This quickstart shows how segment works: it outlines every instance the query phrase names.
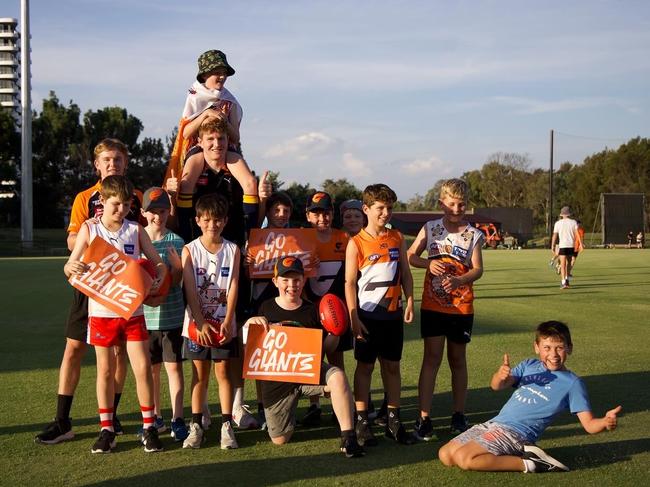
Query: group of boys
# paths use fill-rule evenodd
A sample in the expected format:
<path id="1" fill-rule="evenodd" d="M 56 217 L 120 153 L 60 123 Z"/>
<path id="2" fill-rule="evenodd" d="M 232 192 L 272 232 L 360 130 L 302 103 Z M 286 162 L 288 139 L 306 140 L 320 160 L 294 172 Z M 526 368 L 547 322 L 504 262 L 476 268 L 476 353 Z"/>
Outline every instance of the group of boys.
<path id="1" fill-rule="evenodd" d="M 444 217 L 426 223 L 408 250 L 402 234 L 389 226 L 396 194 L 384 183 L 366 187 L 361 200 L 346 201 L 340 208 L 345 231 L 332 229 L 334 206 L 331 196 L 321 190 L 311 195 L 305 209 L 307 223 L 316 229 L 319 262 L 316 276 L 306 279 L 300 258 L 278 258 L 272 279 L 252 283 L 245 277 L 246 229 L 259 223 L 257 202 L 268 227 L 286 227 L 294 205 L 285 193 L 272 193 L 264 176 L 258 185 L 247 180 L 248 167 L 241 156 L 237 118 L 202 114 L 212 106 L 189 118 L 182 128 L 198 133 L 197 146 L 177 176 L 172 169 L 164 186 L 147 189 L 138 215 L 140 196 L 124 176 L 128 149 L 116 139 L 106 139 L 95 148 L 95 164 L 101 181 L 75 198 L 67 242 L 72 253 L 64 268 L 67 277 L 83 275 L 88 269 L 81 256 L 94 238 L 102 238 L 135 259 L 143 254 L 157 266 L 152 292 L 157 290 L 169 272 L 173 285 L 165 298 L 150 298 L 126 321 L 75 290 L 68 323 L 66 349 L 61 366 L 56 418 L 35 440 L 48 445 L 73 438 L 69 414 L 87 342 L 95 347 L 97 358 L 97 391 L 101 430 L 91 452 L 109 453 L 122 429 L 116 415 L 126 372 L 126 353 L 134 371 L 143 422 L 140 435 L 146 453 L 163 449 L 158 434 L 166 428 L 160 403 L 160 371 L 163 361 L 168 374 L 172 407 L 171 435 L 186 448 L 200 448 L 210 419 L 207 404 L 208 382 L 213 362 L 222 412 L 221 449 L 238 448 L 232 424 L 246 427 L 254 424 L 241 402 L 241 327 L 279 324 L 322 329 L 318 317 L 318 300 L 326 293 L 334 293 L 346 301 L 351 325 L 348 334 L 338 338 L 323 332 L 323 347 L 329 363 L 323 363 L 320 384 L 316 386 L 258 380 L 259 412 L 274 444 L 289 442 L 296 425 L 295 413 L 300 395 L 312 397 L 312 411 L 320 410 L 315 398 L 329 394 L 341 433 L 341 451 L 348 457 L 364 456 L 366 447 L 377 445 L 368 409 L 372 373 L 379 358 L 386 399 L 385 436 L 402 444 L 435 439 L 430 414 L 435 380 L 445 346 L 452 375 L 453 414 L 450 427 L 460 435 L 439 450 L 442 463 L 468 469 L 538 471 L 566 468 L 533 444 L 555 414 L 569 406 L 589 433 L 615 428 L 620 406 L 601 418 L 593 418 L 581 380 L 563 367 L 572 346 L 568 329 L 562 323 L 539 325 L 535 345 L 540 361 L 525 361 L 511 370 L 507 356 L 492 380 L 492 388 L 518 387 L 512 399 L 492 422 L 470 428 L 464 413 L 467 384 L 466 344 L 470 342 L 473 324 L 473 282 L 482 276 L 481 233 L 463 219 L 469 195 L 464 181 L 453 179 L 443 183 L 439 201 Z M 409 265 L 426 269 L 420 319 L 424 350 L 419 382 L 419 412 L 413 433 L 407 433 L 401 421 L 400 407 L 403 325 L 414 319 L 413 281 Z M 216 76 L 221 91 L 226 77 L 234 72 L 220 51 L 208 51 L 199 60 L 199 85 Z M 188 430 L 183 418 L 183 360 L 192 360 L 191 407 L 192 421 Z M 551 406 L 522 406 L 516 397 L 541 386 L 546 397 L 557 389 Z M 344 371 L 343 353 L 353 348 L 356 361 L 353 393 Z M 168 218 L 175 220 L 180 236 L 167 229 Z M 239 408 L 240 420 L 233 419 L 233 407 Z"/>

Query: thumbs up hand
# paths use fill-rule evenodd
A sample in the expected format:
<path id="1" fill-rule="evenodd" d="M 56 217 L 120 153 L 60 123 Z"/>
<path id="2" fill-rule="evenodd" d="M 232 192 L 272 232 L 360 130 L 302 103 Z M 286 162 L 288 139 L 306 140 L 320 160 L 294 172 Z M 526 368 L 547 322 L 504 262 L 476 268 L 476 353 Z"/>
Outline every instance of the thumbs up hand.
<path id="1" fill-rule="evenodd" d="M 605 425 L 606 429 L 610 431 L 616 429 L 617 425 L 617 415 L 622 411 L 622 406 L 619 405 L 615 408 L 608 411 L 605 416 Z"/>
<path id="2" fill-rule="evenodd" d="M 501 381 L 505 381 L 510 375 L 511 371 L 509 356 L 508 354 L 504 354 L 503 358 L 503 362 L 498 371 L 497 372 L 498 377 Z"/>
<path id="3" fill-rule="evenodd" d="M 166 180 L 164 189 L 170 194 L 174 194 L 178 192 L 178 180 L 175 169 L 171 169 L 170 177 Z"/>
<path id="4" fill-rule="evenodd" d="M 263 201 L 271 196 L 273 190 L 272 185 L 269 179 L 269 172 L 270 171 L 266 170 L 263 175 L 259 182 L 258 191 L 259 198 Z"/>

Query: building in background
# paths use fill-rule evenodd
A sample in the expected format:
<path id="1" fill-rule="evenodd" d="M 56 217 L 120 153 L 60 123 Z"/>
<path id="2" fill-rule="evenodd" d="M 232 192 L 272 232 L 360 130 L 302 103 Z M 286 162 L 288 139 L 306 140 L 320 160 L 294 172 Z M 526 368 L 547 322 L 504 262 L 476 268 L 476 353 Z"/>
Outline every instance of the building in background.
<path id="1" fill-rule="evenodd" d="M 0 17 L 0 108 L 10 111 L 16 123 L 16 127 L 20 126 L 21 116 L 20 89 L 20 35 L 17 30 L 18 19 Z"/>

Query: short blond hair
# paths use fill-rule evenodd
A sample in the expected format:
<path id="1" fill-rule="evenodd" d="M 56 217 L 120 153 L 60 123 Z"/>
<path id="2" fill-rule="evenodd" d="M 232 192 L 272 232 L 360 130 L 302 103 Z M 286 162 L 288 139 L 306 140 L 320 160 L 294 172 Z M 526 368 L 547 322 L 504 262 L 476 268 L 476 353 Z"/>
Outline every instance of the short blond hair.
<path id="1" fill-rule="evenodd" d="M 440 192 L 440 200 L 448 196 L 454 198 L 462 199 L 467 202 L 469 198 L 469 189 L 466 182 L 460 179 L 455 178 L 444 181 L 441 187 Z"/>
<path id="2" fill-rule="evenodd" d="M 201 137 L 205 134 L 214 132 L 219 133 L 227 134 L 227 128 L 228 124 L 227 120 L 220 118 L 210 118 L 200 124 L 198 131 L 198 137 Z"/>
<path id="3" fill-rule="evenodd" d="M 105 138 L 98 143 L 93 150 L 95 161 L 98 157 L 101 152 L 114 150 L 122 153 L 127 163 L 128 159 L 128 146 L 118 139 L 114 138 Z"/>

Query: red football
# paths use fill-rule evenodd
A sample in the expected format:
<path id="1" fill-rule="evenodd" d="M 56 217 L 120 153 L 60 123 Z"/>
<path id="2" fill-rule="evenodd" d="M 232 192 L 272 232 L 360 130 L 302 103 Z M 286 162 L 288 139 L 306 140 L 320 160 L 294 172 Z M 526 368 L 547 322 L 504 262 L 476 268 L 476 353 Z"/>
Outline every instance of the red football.
<path id="1" fill-rule="evenodd" d="M 321 299 L 319 307 L 320 320 L 324 329 L 333 335 L 340 336 L 344 334 L 348 328 L 348 313 L 346 305 L 340 298 L 333 294 L 329 293 L 324 295 Z"/>
<path id="2" fill-rule="evenodd" d="M 221 324 L 219 320 L 206 319 L 205 321 L 210 324 L 214 326 L 216 330 L 209 329 L 209 334 L 212 341 L 211 347 L 219 347 L 219 342 L 222 338 L 222 336 L 219 332 L 219 328 Z M 198 338 L 197 327 L 196 323 L 193 319 L 188 326 L 188 334 L 190 339 L 196 343 L 199 343 Z"/>
<path id="3" fill-rule="evenodd" d="M 149 260 L 145 258 L 139 258 L 137 261 L 141 268 L 143 270 L 149 274 L 152 279 L 156 279 L 157 275 L 157 273 L 155 265 Z"/>

